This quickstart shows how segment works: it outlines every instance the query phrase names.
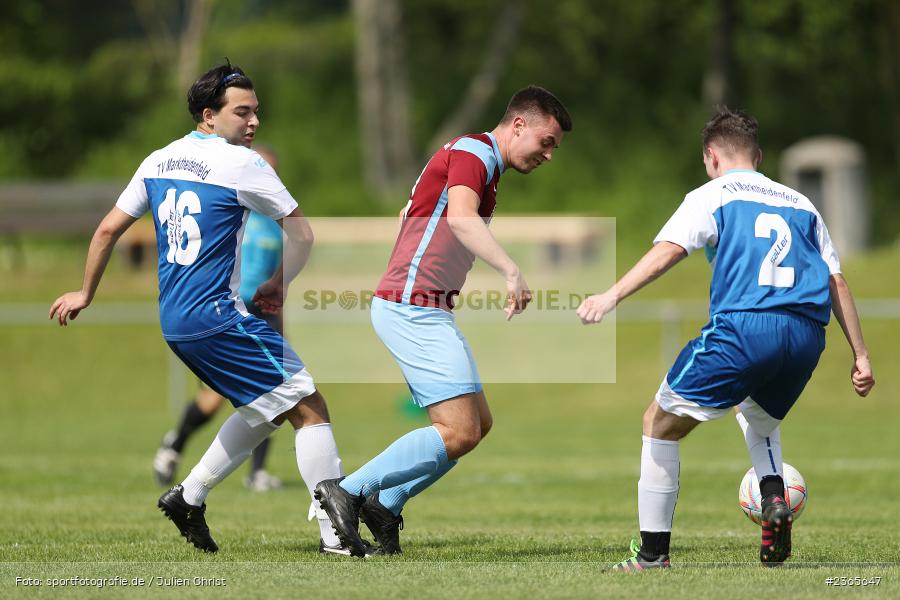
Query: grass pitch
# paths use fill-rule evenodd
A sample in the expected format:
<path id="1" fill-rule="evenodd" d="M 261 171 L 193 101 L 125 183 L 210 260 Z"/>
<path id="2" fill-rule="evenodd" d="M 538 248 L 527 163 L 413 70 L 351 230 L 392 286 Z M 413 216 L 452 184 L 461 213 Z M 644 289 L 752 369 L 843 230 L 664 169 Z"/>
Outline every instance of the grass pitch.
<path id="1" fill-rule="evenodd" d="M 794 529 L 794 555 L 784 569 L 766 569 L 757 564 L 759 529 L 739 512 L 736 488 L 750 463 L 736 424 L 731 417 L 700 427 L 682 443 L 681 490 L 673 534 L 671 571 L 634 576 L 610 573 L 605 568 L 626 557 L 629 539 L 637 535 L 636 496 L 640 448 L 640 419 L 664 372 L 659 359 L 660 326 L 650 323 L 618 323 L 617 385 L 489 385 L 486 389 L 496 427 L 479 448 L 435 486 L 410 502 L 404 511 L 403 556 L 365 560 L 317 556 L 318 528 L 305 520 L 309 497 L 297 474 L 290 431 L 276 432 L 269 468 L 288 483 L 283 491 L 256 495 L 243 489 L 244 466 L 210 494 L 207 518 L 221 551 L 213 556 L 198 554 L 154 506 L 161 491 L 153 483 L 149 465 L 160 438 L 176 419 L 166 401 L 167 350 L 155 325 L 142 325 L 8 325 L 0 328 L 3 375 L 0 391 L 0 596 L 70 597 L 340 597 L 502 598 L 755 597 L 768 593 L 794 599 L 841 594 L 827 578 L 851 578 L 843 593 L 882 599 L 900 597 L 900 538 L 895 520 L 900 478 L 895 342 L 900 336 L 898 320 L 877 320 L 864 323 L 879 382 L 872 397 L 859 400 L 848 383 L 849 355 L 836 323 L 829 326 L 827 351 L 806 392 L 783 426 L 784 457 L 804 474 L 810 489 L 809 505 Z M 401 409 L 403 385 L 351 385 L 323 384 L 346 470 L 352 470 L 404 432 L 425 422 L 423 414 Z M 226 412 L 189 442 L 182 473 L 199 458 Z M 32 287 L 33 298 L 18 289 L 16 299 L 39 300 L 50 291 Z M 683 341 L 694 335 L 700 323 L 683 323 Z M 16 577 L 40 580 L 41 586 L 17 584 Z M 124 295 L 132 294 L 132 281 L 124 277 Z M 116 278 L 112 279 L 109 296 L 116 297 Z"/>

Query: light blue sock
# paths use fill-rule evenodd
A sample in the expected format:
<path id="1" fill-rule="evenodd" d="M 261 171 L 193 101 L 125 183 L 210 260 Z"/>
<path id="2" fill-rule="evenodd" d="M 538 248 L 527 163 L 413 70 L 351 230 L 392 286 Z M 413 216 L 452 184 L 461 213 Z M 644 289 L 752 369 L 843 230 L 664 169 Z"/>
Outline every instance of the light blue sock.
<path id="1" fill-rule="evenodd" d="M 405 504 L 409 499 L 419 494 L 448 472 L 457 464 L 458 460 L 453 460 L 438 468 L 435 472 L 430 474 L 394 487 L 381 490 L 378 499 L 381 504 L 395 515 L 399 515 Z"/>
<path id="2" fill-rule="evenodd" d="M 442 438 L 435 427 L 430 426 L 409 432 L 394 442 L 380 454 L 344 479 L 340 484 L 342 488 L 354 495 L 368 496 L 380 490 L 394 487 L 432 474 L 448 464 L 447 452 Z"/>

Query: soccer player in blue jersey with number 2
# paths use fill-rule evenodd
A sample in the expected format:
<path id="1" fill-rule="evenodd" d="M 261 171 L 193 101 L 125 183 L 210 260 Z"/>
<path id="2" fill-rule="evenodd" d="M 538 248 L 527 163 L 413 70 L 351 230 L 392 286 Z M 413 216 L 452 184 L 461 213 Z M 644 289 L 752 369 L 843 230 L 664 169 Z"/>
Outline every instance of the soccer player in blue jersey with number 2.
<path id="1" fill-rule="evenodd" d="M 801 393 L 816 366 L 825 345 L 825 328 L 833 311 L 855 355 L 850 382 L 858 395 L 866 396 L 875 384 L 856 308 L 825 225 L 812 203 L 799 192 L 773 181 L 756 170 L 761 162 L 757 121 L 745 113 L 722 109 L 706 124 L 703 133 L 703 160 L 711 181 L 690 193 L 654 240 L 654 247 L 606 293 L 588 297 L 576 311 L 584 324 L 598 323 L 621 301 L 655 279 L 694 250 L 704 249 L 713 269 L 710 290 L 710 321 L 680 353 L 643 417 L 643 442 L 638 498 L 641 544 L 632 542 L 632 556 L 614 566 L 616 570 L 632 572 L 668 567 L 671 530 L 679 486 L 679 443 L 698 423 L 719 418 L 735 407 L 758 478 L 762 497 L 762 540 L 759 560 L 768 567 L 781 564 L 790 556 L 792 515 L 784 499 L 783 466 L 779 425 Z"/>
<path id="2" fill-rule="evenodd" d="M 250 148 L 258 125 L 258 101 L 250 78 L 230 63 L 209 70 L 192 85 L 188 94 L 188 109 L 197 125 L 196 130 L 149 155 L 94 234 L 88 252 L 82 290 L 63 295 L 53 303 L 49 315 L 65 325 L 91 303 L 117 238 L 142 215 L 150 211 L 157 231 L 160 319 L 164 338 L 175 353 L 210 388 L 229 399 L 237 410 L 222 426 L 210 447 L 184 481 L 161 496 L 158 506 L 193 546 L 210 553 L 219 550 L 205 522 L 206 495 L 249 456 L 252 450 L 286 420 L 294 426 L 297 466 L 311 493 L 318 481 L 341 476 L 342 470 L 325 403 L 303 363 L 279 333 L 248 311 L 239 293 L 242 236 L 251 209 L 279 222 L 286 234 L 284 261 L 270 278 L 259 286 L 252 300 L 264 314 L 281 311 L 285 286 L 301 271 L 308 257 L 314 237 L 307 220 L 271 166 Z M 327 518 L 320 518 L 320 552 L 350 554 L 340 545 Z"/>

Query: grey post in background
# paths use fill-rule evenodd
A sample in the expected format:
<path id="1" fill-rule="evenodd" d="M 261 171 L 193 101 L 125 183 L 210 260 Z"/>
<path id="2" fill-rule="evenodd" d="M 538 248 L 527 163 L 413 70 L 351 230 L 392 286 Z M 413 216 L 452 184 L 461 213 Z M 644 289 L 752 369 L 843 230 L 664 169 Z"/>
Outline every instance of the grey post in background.
<path id="1" fill-rule="evenodd" d="M 865 155 L 861 145 L 843 138 L 832 136 L 819 136 L 802 140 L 786 149 L 782 155 L 780 169 L 782 182 L 807 196 L 822 214 L 836 248 L 842 258 L 865 250 L 869 245 L 870 223 L 871 217 L 865 175 Z"/>

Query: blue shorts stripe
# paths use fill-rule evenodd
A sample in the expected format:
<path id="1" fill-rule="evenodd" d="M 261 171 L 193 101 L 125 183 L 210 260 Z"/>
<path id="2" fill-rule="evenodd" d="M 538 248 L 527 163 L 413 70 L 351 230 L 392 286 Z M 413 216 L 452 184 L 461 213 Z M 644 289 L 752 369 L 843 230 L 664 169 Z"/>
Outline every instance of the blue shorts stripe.
<path id="1" fill-rule="evenodd" d="M 291 377 L 284 369 L 282 365 L 277 361 L 259 337 L 253 334 L 248 333 L 241 323 L 237 323 L 237 330 L 248 336 L 256 343 L 266 356 L 281 374 L 284 381 L 288 381 Z"/>
<path id="2" fill-rule="evenodd" d="M 674 389 L 693 365 L 695 357 L 701 352 L 705 350 L 706 339 L 716 328 L 718 315 L 714 315 L 712 323 L 712 327 L 702 334 L 699 347 L 695 347 L 692 355 L 676 379 L 672 382 L 670 382 L 670 387 Z"/>

